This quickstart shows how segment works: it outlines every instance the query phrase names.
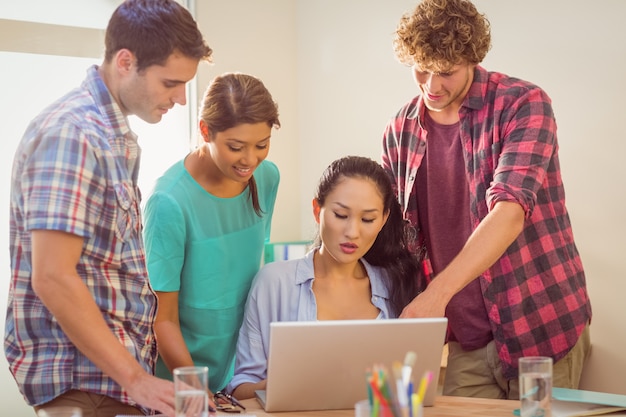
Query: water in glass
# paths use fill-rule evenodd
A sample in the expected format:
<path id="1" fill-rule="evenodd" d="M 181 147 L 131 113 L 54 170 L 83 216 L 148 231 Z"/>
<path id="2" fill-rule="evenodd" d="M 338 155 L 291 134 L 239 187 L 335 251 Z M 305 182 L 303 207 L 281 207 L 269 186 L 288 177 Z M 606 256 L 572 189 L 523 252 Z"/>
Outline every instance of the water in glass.
<path id="1" fill-rule="evenodd" d="M 208 395 L 207 391 L 190 389 L 191 390 L 185 390 L 177 391 L 175 395 L 175 399 L 176 417 L 208 417 Z"/>
<path id="2" fill-rule="evenodd" d="M 541 372 L 530 372 L 520 374 L 520 393 L 521 407 L 520 411 L 521 417 L 551 417 L 550 409 L 552 386 L 552 377 L 551 373 Z"/>

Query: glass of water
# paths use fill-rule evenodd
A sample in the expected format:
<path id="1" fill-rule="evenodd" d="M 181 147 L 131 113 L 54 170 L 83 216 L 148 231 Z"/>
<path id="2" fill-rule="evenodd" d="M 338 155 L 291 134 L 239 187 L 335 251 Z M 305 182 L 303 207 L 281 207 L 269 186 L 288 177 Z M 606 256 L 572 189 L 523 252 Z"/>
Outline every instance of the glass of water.
<path id="1" fill-rule="evenodd" d="M 208 367 L 198 366 L 183 367 L 175 368 L 173 373 L 175 392 L 175 405 L 176 417 L 208 417 L 208 405 L 209 401 L 208 394 Z"/>
<path id="2" fill-rule="evenodd" d="M 523 357 L 519 359 L 519 386 L 521 406 L 520 411 L 521 417 L 551 417 L 552 377 L 552 372 L 553 360 L 549 357 L 533 356 L 535 357 Z"/>

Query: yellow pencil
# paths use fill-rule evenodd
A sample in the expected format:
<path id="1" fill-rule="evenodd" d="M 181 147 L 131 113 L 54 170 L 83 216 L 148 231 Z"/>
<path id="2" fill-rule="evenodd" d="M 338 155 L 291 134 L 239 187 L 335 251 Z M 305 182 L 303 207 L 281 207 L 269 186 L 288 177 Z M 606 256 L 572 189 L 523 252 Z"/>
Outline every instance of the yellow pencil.
<path id="1" fill-rule="evenodd" d="M 421 403 L 423 402 L 426 391 L 433 377 L 433 373 L 430 371 L 426 371 L 428 372 L 425 372 L 421 380 L 418 392 L 419 402 Z"/>
<path id="2" fill-rule="evenodd" d="M 421 402 L 418 394 L 414 392 L 411 396 L 411 416 L 414 417 L 419 417 L 420 415 L 419 411 L 421 404 Z"/>

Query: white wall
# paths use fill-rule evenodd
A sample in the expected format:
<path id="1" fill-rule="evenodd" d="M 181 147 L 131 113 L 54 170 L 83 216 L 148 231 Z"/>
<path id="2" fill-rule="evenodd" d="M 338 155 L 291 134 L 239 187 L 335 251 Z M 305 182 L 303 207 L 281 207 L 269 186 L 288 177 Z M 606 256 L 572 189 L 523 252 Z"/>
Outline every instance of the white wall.
<path id="1" fill-rule="evenodd" d="M 211 78 L 224 72 L 237 71 L 251 74 L 261 79 L 279 106 L 279 116 L 282 126 L 279 130 L 273 130 L 268 159 L 276 163 L 281 173 L 281 178 L 276 205 L 271 237 L 273 241 L 299 240 L 299 225 L 301 220 L 297 202 L 300 186 L 299 154 L 301 145 L 298 136 L 298 115 L 300 110 L 297 106 L 296 98 L 298 93 L 296 51 L 297 31 L 295 18 L 296 2 L 289 0 L 238 0 L 234 1 L 208 0 L 196 0 L 195 8 L 200 28 L 214 52 L 212 66 L 201 66 L 198 73 L 198 87 L 199 101 Z"/>
<path id="2" fill-rule="evenodd" d="M 303 237 L 311 236 L 315 229 L 311 209 L 311 200 L 320 175 L 327 165 L 336 158 L 349 154 L 368 156 L 376 160 L 380 160 L 382 132 L 386 122 L 404 102 L 415 94 L 416 89 L 407 69 L 395 60 L 391 44 L 396 23 L 403 12 L 417 4 L 411 0 L 392 0 L 388 1 L 366 0 L 323 0 L 309 1 L 303 0 L 298 2 L 297 26 L 298 30 L 298 108 L 300 115 L 298 127 L 301 146 L 301 181 L 300 208 L 303 220 L 301 224 Z"/>

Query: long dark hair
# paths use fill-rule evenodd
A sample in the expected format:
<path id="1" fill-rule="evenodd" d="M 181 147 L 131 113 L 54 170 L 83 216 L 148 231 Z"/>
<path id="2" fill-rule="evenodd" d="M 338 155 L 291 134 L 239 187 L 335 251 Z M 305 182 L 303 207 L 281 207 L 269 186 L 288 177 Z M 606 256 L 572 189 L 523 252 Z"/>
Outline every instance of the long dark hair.
<path id="1" fill-rule="evenodd" d="M 403 219 L 401 208 L 395 196 L 389 177 L 380 164 L 369 158 L 357 156 L 346 156 L 332 162 L 323 173 L 319 181 L 315 197 L 320 206 L 324 205 L 326 199 L 342 178 L 364 178 L 370 180 L 375 184 L 383 199 L 384 211 L 389 213 L 388 219 L 378 235 L 374 243 L 364 257 L 370 264 L 384 268 L 388 274 L 391 306 L 395 315 L 399 315 L 404 307 L 418 294 L 422 280 L 421 275 L 420 263 L 409 250 L 408 223 Z M 318 234 L 315 245 L 320 246 L 321 242 Z"/>
<path id="2" fill-rule="evenodd" d="M 205 92 L 199 114 L 199 119 L 203 120 L 207 125 L 211 135 L 228 130 L 241 124 L 252 124 L 264 122 L 269 126 L 279 128 L 280 124 L 277 105 L 261 80 L 253 76 L 240 73 L 224 73 L 213 79 Z M 256 182 L 253 175 L 248 182 L 248 186 L 253 207 L 257 215 L 262 216 L 262 211 L 259 203 Z"/>

